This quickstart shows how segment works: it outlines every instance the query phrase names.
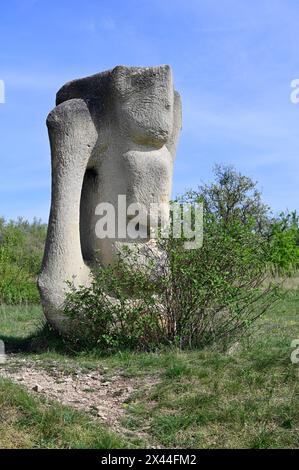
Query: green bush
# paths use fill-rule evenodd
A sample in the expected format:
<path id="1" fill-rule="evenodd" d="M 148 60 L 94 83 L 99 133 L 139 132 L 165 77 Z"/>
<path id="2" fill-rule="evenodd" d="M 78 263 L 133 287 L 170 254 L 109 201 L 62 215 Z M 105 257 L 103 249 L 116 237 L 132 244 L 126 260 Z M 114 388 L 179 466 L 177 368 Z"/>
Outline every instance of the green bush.
<path id="1" fill-rule="evenodd" d="M 187 193 L 179 201 L 204 202 L 204 242 L 202 248 L 186 250 L 183 239 L 160 239 L 157 243 L 162 254 L 159 258 L 149 249 L 142 264 L 138 251 L 126 250 L 120 255 L 117 264 L 95 271 L 91 287 L 72 289 L 66 300 L 65 312 L 74 324 L 72 330 L 76 333 L 75 340 L 106 348 L 118 348 L 127 347 L 151 350 L 165 344 L 172 344 L 182 348 L 201 347 L 212 342 L 226 347 L 239 336 L 250 330 L 252 323 L 266 311 L 278 299 L 278 287 L 265 283 L 271 264 L 276 262 L 270 256 L 274 246 L 269 241 L 269 221 L 266 208 L 263 204 L 253 182 L 227 167 L 217 167 L 216 182 L 209 186 L 204 186 L 196 192 Z"/>
<path id="2" fill-rule="evenodd" d="M 267 265 L 271 275 L 291 276 L 297 273 L 299 268 L 299 218 L 296 212 L 283 212 L 275 217 L 271 213 L 270 208 L 262 202 L 262 198 L 256 182 L 236 171 L 230 166 L 216 165 L 214 169 L 215 181 L 210 184 L 203 184 L 196 190 L 189 191 L 180 198 L 180 202 L 203 203 L 205 208 L 205 214 L 212 214 L 217 220 L 222 222 L 228 228 L 232 222 L 236 220 L 245 225 L 249 223 L 256 234 L 259 234 L 268 241 L 267 250 L 268 254 Z"/>
<path id="3" fill-rule="evenodd" d="M 8 222 L 0 217 L 0 303 L 15 304 L 24 302 L 35 303 L 39 301 L 39 296 L 36 284 L 36 278 L 41 266 L 46 232 L 46 225 L 37 220 L 35 220 L 31 223 L 23 219 Z"/>
<path id="4" fill-rule="evenodd" d="M 272 273 L 274 274 L 290 276 L 298 272 L 299 266 L 299 218 L 295 210 L 293 213 L 281 213 L 278 218 L 273 219 L 269 229 L 269 241 L 270 245 L 269 258 L 272 268 Z"/>
<path id="5" fill-rule="evenodd" d="M 95 345 L 105 348 L 119 348 L 126 347 L 149 350 L 159 346 L 172 344 L 181 348 L 200 347 L 212 342 L 216 342 L 224 347 L 248 330 L 254 321 L 265 312 L 277 298 L 277 289 L 272 286 L 261 288 L 266 276 L 267 246 L 264 239 L 253 232 L 249 226 L 236 222 L 228 229 L 212 217 L 205 221 L 204 236 L 205 240 L 203 249 L 185 250 L 182 240 L 172 239 L 158 241 L 164 254 L 159 261 L 150 251 L 144 263 L 137 262 L 138 252 L 125 251 L 114 266 L 98 270 L 94 275 L 91 287 L 82 287 L 69 293 L 65 306 L 65 312 L 73 323 L 72 331 L 76 332 L 75 340 L 85 341 L 86 345 Z"/>

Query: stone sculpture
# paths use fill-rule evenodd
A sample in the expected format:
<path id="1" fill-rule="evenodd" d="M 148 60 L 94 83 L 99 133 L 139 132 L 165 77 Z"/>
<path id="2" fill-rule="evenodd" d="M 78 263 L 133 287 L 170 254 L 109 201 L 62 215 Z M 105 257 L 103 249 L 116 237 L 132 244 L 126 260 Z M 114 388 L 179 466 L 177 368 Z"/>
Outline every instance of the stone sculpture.
<path id="1" fill-rule="evenodd" d="M 108 202 L 117 209 L 119 195 L 126 195 L 126 205 L 136 202 L 148 207 L 150 203 L 163 203 L 166 212 L 171 193 L 173 162 L 181 126 L 181 104 L 179 94 L 173 89 L 172 74 L 169 65 L 153 67 L 132 67 L 118 66 L 111 70 L 66 83 L 57 93 L 56 106 L 48 116 L 47 123 L 51 148 L 52 168 L 52 197 L 47 238 L 42 269 L 38 283 L 45 315 L 50 323 L 61 332 L 68 329 L 62 311 L 67 286 L 65 281 L 71 281 L 77 286 L 89 284 L 92 266 L 98 252 L 101 265 L 105 266 L 113 261 L 119 246 L 128 241 L 116 232 L 115 237 L 99 239 L 94 232 L 97 219 L 96 208 L 99 203 Z"/>

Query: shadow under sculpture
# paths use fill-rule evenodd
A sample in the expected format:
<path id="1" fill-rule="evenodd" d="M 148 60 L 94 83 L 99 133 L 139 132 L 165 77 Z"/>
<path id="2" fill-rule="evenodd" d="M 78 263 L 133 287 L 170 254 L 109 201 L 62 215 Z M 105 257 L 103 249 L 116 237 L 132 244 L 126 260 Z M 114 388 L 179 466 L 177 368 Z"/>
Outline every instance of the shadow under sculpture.
<path id="1" fill-rule="evenodd" d="M 68 323 L 62 311 L 67 288 L 66 281 L 71 281 L 76 286 L 89 285 L 92 265 L 98 255 L 102 266 L 112 263 L 120 247 L 129 241 L 125 238 L 119 238 L 116 226 L 116 238 L 97 238 L 95 231 L 97 221 L 96 208 L 99 203 L 111 203 L 115 209 L 117 222 L 118 200 L 119 195 L 125 195 L 127 207 L 132 203 L 142 204 L 148 211 L 150 203 L 163 204 L 165 212 L 169 212 L 174 157 L 181 127 L 181 103 L 179 94 L 173 89 L 171 67 L 164 65 L 155 67 L 132 67 L 118 66 L 111 70 L 66 83 L 57 93 L 56 106 L 47 119 L 47 123 L 51 148 L 52 170 L 52 196 L 48 230 L 42 269 L 38 282 L 43 308 L 47 319 L 58 331 L 67 332 Z M 151 243 L 149 238 L 142 243 Z"/>

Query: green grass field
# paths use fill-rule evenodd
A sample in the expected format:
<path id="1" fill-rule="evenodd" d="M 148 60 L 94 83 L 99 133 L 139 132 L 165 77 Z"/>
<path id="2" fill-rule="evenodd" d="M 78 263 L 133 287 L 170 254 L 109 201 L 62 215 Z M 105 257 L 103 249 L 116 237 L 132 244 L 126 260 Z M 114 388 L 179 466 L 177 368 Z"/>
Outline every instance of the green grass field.
<path id="1" fill-rule="evenodd" d="M 18 384 L 6 379 L 0 379 L 0 448 L 83 448 L 154 447 L 205 448 L 299 448 L 299 365 L 292 364 L 290 359 L 292 339 L 299 338 L 299 290 L 292 290 L 275 307 L 271 313 L 259 320 L 250 338 L 244 339 L 226 352 L 211 347 L 200 351 L 181 352 L 176 350 L 166 350 L 158 353 L 141 353 L 123 352 L 109 356 L 102 355 L 97 351 L 74 351 L 44 325 L 41 307 L 0 307 L 0 336 L 5 342 L 8 358 L 7 364 L 19 360 L 28 360 L 47 371 L 55 361 L 67 377 L 77 366 L 90 371 L 105 370 L 108 376 L 117 373 L 125 377 L 134 378 L 145 385 L 134 391 L 125 404 L 125 413 L 120 417 L 119 432 L 112 431 L 106 423 L 89 415 L 35 395 Z M 151 387 L 145 386 L 150 380 L 154 383 Z"/>

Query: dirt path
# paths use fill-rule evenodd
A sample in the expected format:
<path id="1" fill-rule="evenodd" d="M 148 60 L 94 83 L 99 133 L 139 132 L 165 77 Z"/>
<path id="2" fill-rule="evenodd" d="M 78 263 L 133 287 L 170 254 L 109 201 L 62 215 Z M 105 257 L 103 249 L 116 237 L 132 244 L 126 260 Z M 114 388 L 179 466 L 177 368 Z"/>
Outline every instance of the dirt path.
<path id="1" fill-rule="evenodd" d="M 121 421 L 127 412 L 127 402 L 133 393 L 142 389 L 147 390 L 157 383 L 157 378 L 139 379 L 121 376 L 121 370 L 113 375 L 109 375 L 101 370 L 84 371 L 78 367 L 70 373 L 61 369 L 59 363 L 54 361 L 48 363 L 45 370 L 41 364 L 32 360 L 23 359 L 16 357 L 6 359 L 6 363 L 0 367 L 0 376 L 8 378 L 14 382 L 24 386 L 28 391 L 82 411 L 88 412 L 94 417 L 99 418 L 107 423 L 112 430 L 119 432 L 128 432 L 123 426 Z M 141 431 L 137 434 L 142 438 L 147 438 L 146 434 Z"/>

